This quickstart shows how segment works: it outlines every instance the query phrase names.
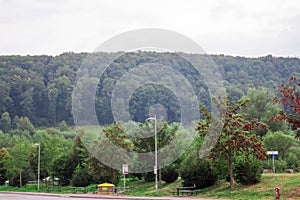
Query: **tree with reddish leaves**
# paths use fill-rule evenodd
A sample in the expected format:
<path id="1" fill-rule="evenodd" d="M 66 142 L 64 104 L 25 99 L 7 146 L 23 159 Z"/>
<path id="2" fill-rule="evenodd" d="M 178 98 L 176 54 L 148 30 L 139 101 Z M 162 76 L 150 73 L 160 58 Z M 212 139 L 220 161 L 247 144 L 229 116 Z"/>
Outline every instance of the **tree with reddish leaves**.
<path id="1" fill-rule="evenodd" d="M 292 130 L 296 131 L 296 137 L 300 139 L 300 130 L 299 132 L 300 124 L 300 92 L 299 90 L 300 84 L 295 77 L 291 77 L 286 85 L 280 84 L 278 90 L 280 94 L 280 97 L 275 97 L 274 102 L 282 105 L 284 109 L 284 110 L 280 112 L 278 116 L 275 116 L 270 119 L 270 121 L 278 121 L 283 120 L 287 121 L 290 125 Z"/>
<path id="2" fill-rule="evenodd" d="M 245 115 L 240 113 L 240 109 L 245 106 L 248 100 L 243 100 L 236 104 L 231 103 L 228 96 L 225 100 L 221 99 L 223 98 L 213 99 L 213 102 L 218 110 L 220 118 L 221 118 L 224 124 L 221 132 L 218 137 L 214 147 L 210 150 L 210 158 L 215 160 L 216 162 L 218 157 L 225 158 L 228 164 L 229 169 L 230 185 L 230 189 L 234 190 L 233 165 L 236 162 L 235 158 L 240 155 L 245 155 L 248 159 L 250 155 L 255 155 L 258 159 L 263 160 L 266 158 L 266 150 L 261 140 L 256 136 L 255 131 L 261 128 L 267 129 L 267 126 L 264 124 L 255 120 L 250 121 L 245 119 Z M 204 105 L 202 108 L 202 115 L 204 119 L 199 122 L 196 129 L 202 137 L 207 135 L 209 128 L 214 124 L 217 119 L 214 119 L 211 113 L 208 112 L 206 107 Z"/>

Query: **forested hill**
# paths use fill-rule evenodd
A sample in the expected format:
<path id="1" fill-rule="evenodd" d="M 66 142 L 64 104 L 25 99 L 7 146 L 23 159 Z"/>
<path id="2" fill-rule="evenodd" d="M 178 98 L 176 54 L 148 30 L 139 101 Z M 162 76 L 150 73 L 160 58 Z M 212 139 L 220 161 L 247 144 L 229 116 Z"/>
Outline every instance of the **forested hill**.
<path id="1" fill-rule="evenodd" d="M 64 120 L 69 124 L 73 123 L 71 102 L 72 102 L 71 96 L 77 71 L 88 54 L 86 53 L 64 53 L 58 56 L 0 56 L 0 116 L 5 112 L 8 112 L 12 120 L 16 117 L 27 116 L 35 126 L 52 126 Z M 224 80 L 224 84 L 233 99 L 239 99 L 250 88 L 266 87 L 271 91 L 275 92 L 278 84 L 287 82 L 291 75 L 300 77 L 300 59 L 296 58 L 281 58 L 269 56 L 257 58 L 236 57 L 219 55 L 212 55 L 211 58 L 219 66 Z M 96 108 L 98 117 L 101 124 L 110 123 L 113 121 L 110 106 L 110 100 L 113 87 L 116 82 L 122 75 L 124 71 L 135 67 L 142 63 L 153 62 L 156 60 L 162 60 L 178 69 L 193 85 L 202 103 L 209 104 L 209 98 L 207 94 L 207 88 L 199 76 L 186 61 L 184 61 L 170 53 L 140 52 L 138 53 L 129 53 L 115 60 L 110 67 L 99 80 L 96 101 Z M 180 115 L 178 102 L 172 93 L 164 87 L 160 87 L 156 85 L 147 85 L 137 90 L 130 101 L 130 113 L 133 119 L 140 121 L 144 120 L 147 112 L 152 104 L 160 104 L 164 105 L 168 104 L 166 110 L 169 121 L 176 121 Z M 103 55 L 108 55 L 108 53 L 103 53 Z"/>

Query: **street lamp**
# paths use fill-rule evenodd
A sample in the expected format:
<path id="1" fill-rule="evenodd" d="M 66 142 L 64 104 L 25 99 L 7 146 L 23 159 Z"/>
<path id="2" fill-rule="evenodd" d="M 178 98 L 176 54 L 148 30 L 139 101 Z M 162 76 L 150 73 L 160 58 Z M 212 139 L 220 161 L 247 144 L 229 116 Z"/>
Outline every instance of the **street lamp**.
<path id="1" fill-rule="evenodd" d="M 157 152 L 157 120 L 156 115 L 153 117 L 147 118 L 147 120 L 154 120 L 155 124 L 154 126 L 156 127 L 154 127 L 155 131 L 154 129 L 155 141 L 155 164 L 154 168 L 155 180 L 155 185 L 156 195 L 158 195 L 158 179 L 157 170 L 158 162 L 157 157 L 158 159 Z"/>
<path id="2" fill-rule="evenodd" d="M 40 143 L 37 143 L 33 145 L 38 146 L 38 193 L 40 190 Z"/>

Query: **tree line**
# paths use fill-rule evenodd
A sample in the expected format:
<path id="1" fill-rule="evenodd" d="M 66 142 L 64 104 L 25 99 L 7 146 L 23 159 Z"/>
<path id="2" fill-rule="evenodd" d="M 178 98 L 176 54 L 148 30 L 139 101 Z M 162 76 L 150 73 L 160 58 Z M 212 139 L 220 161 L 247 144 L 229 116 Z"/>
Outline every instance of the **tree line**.
<path id="1" fill-rule="evenodd" d="M 0 115 L 7 111 L 11 118 L 18 117 L 28 117 L 34 126 L 53 126 L 63 121 L 70 125 L 73 125 L 72 106 L 72 93 L 76 77 L 81 64 L 89 54 L 83 53 L 78 54 L 74 53 L 66 53 L 56 56 L 0 56 Z M 300 60 L 297 58 L 281 58 L 269 56 L 257 58 L 249 58 L 218 55 L 211 55 L 211 57 L 218 66 L 223 79 L 223 84 L 230 96 L 232 100 L 238 100 L 247 93 L 248 89 L 263 87 L 276 94 L 278 85 L 286 82 L 291 75 L 298 77 Z M 191 64 L 176 54 L 166 53 L 144 52 L 130 53 L 123 54 L 112 62 L 105 71 L 102 77 L 95 77 L 95 80 L 90 77 L 86 77 L 84 84 L 97 84 L 95 106 L 98 119 L 100 124 L 109 124 L 113 122 L 112 112 L 110 103 L 116 82 L 127 71 L 145 63 L 155 63 L 159 62 L 172 67 L 183 75 L 192 85 L 201 103 L 207 106 L 211 103 L 207 86 L 204 81 Z M 175 96 L 166 87 L 155 85 L 147 85 L 138 89 L 132 96 L 130 100 L 130 112 L 132 119 L 140 122 L 145 120 L 145 114 L 150 105 L 155 104 L 168 105 L 167 109 L 168 119 L 169 122 L 178 121 L 180 115 L 178 102 Z M 104 58 L 114 56 L 114 53 L 98 53 Z M 97 66 L 93 66 L 88 74 L 96 74 Z"/>

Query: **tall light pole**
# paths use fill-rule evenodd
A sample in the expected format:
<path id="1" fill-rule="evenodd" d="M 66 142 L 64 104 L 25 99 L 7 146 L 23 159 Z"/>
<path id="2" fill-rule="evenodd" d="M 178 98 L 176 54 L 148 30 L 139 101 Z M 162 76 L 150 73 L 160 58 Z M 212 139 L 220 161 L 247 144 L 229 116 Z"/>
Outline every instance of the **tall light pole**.
<path id="1" fill-rule="evenodd" d="M 40 143 L 36 143 L 35 146 L 38 146 L 38 193 L 40 190 Z"/>
<path id="2" fill-rule="evenodd" d="M 155 164 L 154 168 L 155 180 L 155 185 L 156 195 L 158 195 L 158 176 L 157 172 L 158 164 L 157 146 L 157 120 L 156 115 L 153 117 L 147 118 L 147 120 L 154 120 L 155 124 L 154 122 L 154 127 L 155 131 L 154 129 L 155 143 Z"/>

